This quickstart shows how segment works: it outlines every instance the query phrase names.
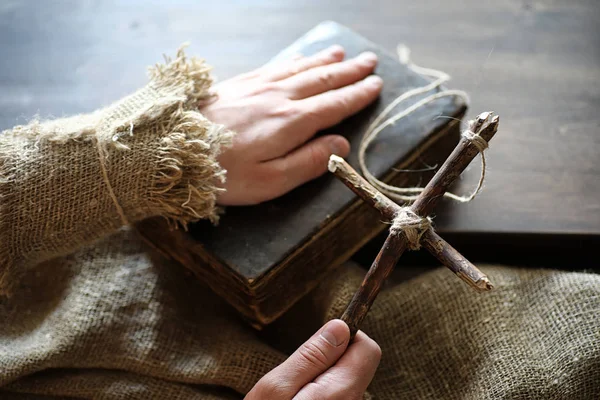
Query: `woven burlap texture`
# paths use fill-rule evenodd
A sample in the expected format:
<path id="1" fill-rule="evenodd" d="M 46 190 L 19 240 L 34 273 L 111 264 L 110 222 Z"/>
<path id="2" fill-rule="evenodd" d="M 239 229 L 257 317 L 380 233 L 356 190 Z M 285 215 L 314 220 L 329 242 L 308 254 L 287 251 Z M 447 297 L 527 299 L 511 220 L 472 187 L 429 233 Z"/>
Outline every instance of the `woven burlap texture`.
<path id="1" fill-rule="evenodd" d="M 285 359 L 285 354 L 243 322 L 229 306 L 198 281 L 189 277 L 185 270 L 147 248 L 132 231 L 122 232 L 68 257 L 48 262 L 28 272 L 14 296 L 0 305 L 0 371 L 1 399 L 13 392 L 101 399 L 133 398 L 138 399 L 207 398 L 236 398 L 233 393 L 217 394 L 211 385 L 224 386 L 245 394 L 262 375 Z M 437 270 L 405 283 L 391 284 L 380 294 L 362 328 L 382 346 L 383 358 L 370 390 L 375 399 L 422 398 L 467 399 L 595 399 L 600 395 L 600 351 L 599 344 L 600 277 L 591 274 L 542 270 L 527 270 L 482 266 L 496 285 L 496 291 L 485 295 L 476 294 L 445 270 Z M 346 265 L 275 324 L 277 343 L 285 342 L 290 350 L 326 320 L 339 315 L 362 279 L 364 270 Z"/>
<path id="2" fill-rule="evenodd" d="M 65 255 L 112 232 L 124 223 L 118 212 L 120 208 L 131 223 L 153 215 L 161 215 L 181 225 L 200 218 L 216 218 L 215 195 L 217 182 L 225 176 L 215 159 L 222 146 L 229 143 L 232 134 L 223 131 L 223 127 L 209 122 L 197 110 L 198 102 L 208 98 L 211 82 L 210 69 L 201 59 L 187 59 L 181 48 L 174 59 L 150 68 L 150 82 L 139 91 L 106 108 L 90 114 L 44 122 L 35 121 L 0 134 L 0 269 L 0 294 L 10 294 L 11 287 L 26 268 L 60 255 Z M 103 166 L 108 175 L 103 178 Z"/>
<path id="3" fill-rule="evenodd" d="M 225 302 L 180 267 L 148 247 L 132 229 L 119 229 L 122 222 L 101 175 L 96 142 L 106 146 L 109 180 L 129 222 L 157 214 L 181 223 L 215 215 L 216 180 L 224 173 L 215 161 L 221 145 L 228 143 L 231 135 L 194 112 L 195 103 L 208 95 L 209 71 L 200 60 L 186 60 L 182 52 L 175 60 L 155 68 L 149 86 L 111 107 L 89 115 L 15 128 L 0 137 L 2 269 L 5 287 L 11 287 L 12 296 L 0 298 L 0 399 L 64 397 L 99 399 L 238 399 L 324 322 L 340 315 L 363 277 L 364 270 L 349 264 L 340 268 L 262 334 L 253 330 Z M 393 278 L 378 297 L 362 328 L 381 345 L 384 357 L 368 392 L 375 399 L 423 398 L 466 399 L 600 399 L 600 276 L 588 273 L 520 269 L 482 265 L 497 289 L 488 294 L 476 294 L 446 270 L 438 269 L 407 282 L 395 283 Z M 114 123 L 101 122 L 114 117 Z"/>

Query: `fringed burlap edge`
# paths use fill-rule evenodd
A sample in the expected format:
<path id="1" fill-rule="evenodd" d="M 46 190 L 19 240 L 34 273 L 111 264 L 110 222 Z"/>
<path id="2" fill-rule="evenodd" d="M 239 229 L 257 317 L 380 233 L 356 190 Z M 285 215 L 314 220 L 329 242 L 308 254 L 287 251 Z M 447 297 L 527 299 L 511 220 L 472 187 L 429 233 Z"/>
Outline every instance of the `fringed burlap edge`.
<path id="1" fill-rule="evenodd" d="M 174 227 L 179 225 L 186 228 L 189 223 L 207 218 L 217 224 L 219 210 L 216 206 L 217 194 L 222 191 L 226 172 L 217 162 L 218 155 L 232 143 L 233 132 L 226 130 L 223 125 L 215 124 L 204 117 L 198 110 L 198 105 L 214 96 L 210 91 L 213 81 L 210 73 L 212 68 L 201 59 L 193 57 L 187 58 L 184 50 L 187 44 L 183 44 L 178 50 L 174 61 L 165 56 L 165 64 L 158 64 L 149 68 L 150 86 L 160 93 L 183 90 L 183 96 L 171 111 L 168 104 L 163 111 L 157 110 L 147 113 L 149 119 L 154 115 L 162 116 L 154 124 L 167 132 L 163 137 L 157 162 L 159 166 L 149 192 L 154 203 L 158 204 L 162 216 L 166 217 Z M 137 124 L 144 124 L 145 115 L 140 115 Z"/>
<path id="2" fill-rule="evenodd" d="M 231 145 L 232 133 L 225 130 L 222 125 L 213 124 L 196 111 L 186 111 L 179 107 L 173 114 L 165 129 L 169 132 L 162 140 L 157 163 L 159 167 L 153 177 L 153 183 L 149 191 L 152 203 L 158 206 L 161 215 L 168 219 L 173 227 L 180 226 L 186 228 L 189 223 L 207 218 L 217 224 L 219 210 L 216 203 L 218 193 L 224 191 L 221 184 L 225 182 L 226 171 L 216 161 L 223 148 Z"/>
<path id="3" fill-rule="evenodd" d="M 213 81 L 210 75 L 211 68 L 201 59 L 186 57 L 183 45 L 178 51 L 175 59 L 165 58 L 165 63 L 149 67 L 150 82 L 144 88 L 130 96 L 106 108 L 90 114 L 42 122 L 37 119 L 2 133 L 4 137 L 0 153 L 0 295 L 10 296 L 25 269 L 44 260 L 30 259 L 27 254 L 14 246 L 8 207 L 3 210 L 11 195 L 10 189 L 2 190 L 1 186 L 18 185 L 14 159 L 19 155 L 10 152 L 24 147 L 10 144 L 27 141 L 37 144 L 44 142 L 65 143 L 72 141 L 95 142 L 105 150 L 106 155 L 113 151 L 144 151 L 131 149 L 129 144 L 135 144 L 136 136 L 127 134 L 139 129 L 154 129 L 160 143 L 157 151 L 149 157 L 156 157 L 157 169 L 152 172 L 151 183 L 143 195 L 147 197 L 141 206 L 145 211 L 136 211 L 133 217 L 127 216 L 127 221 L 131 223 L 149 216 L 163 215 L 174 227 L 181 226 L 186 228 L 189 223 L 208 217 L 215 224 L 218 220 L 217 194 L 222 190 L 226 172 L 216 160 L 223 149 L 231 145 L 233 133 L 205 118 L 198 110 L 198 105 L 214 96 L 209 92 Z M 118 114 L 133 103 L 140 102 L 147 102 L 145 107 L 135 110 L 125 118 L 114 118 L 114 114 Z M 113 232 L 99 232 L 99 238 L 108 234 Z M 110 182 L 105 179 L 110 191 Z M 102 184 L 100 178 L 95 184 Z M 98 187 L 99 191 L 107 189 Z"/>

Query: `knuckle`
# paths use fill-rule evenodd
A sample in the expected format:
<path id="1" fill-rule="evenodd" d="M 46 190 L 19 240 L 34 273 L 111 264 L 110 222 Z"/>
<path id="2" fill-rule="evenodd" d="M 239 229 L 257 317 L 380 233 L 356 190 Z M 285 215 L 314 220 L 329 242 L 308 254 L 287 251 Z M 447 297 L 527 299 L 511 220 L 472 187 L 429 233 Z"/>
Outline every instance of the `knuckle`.
<path id="1" fill-rule="evenodd" d="M 303 117 L 307 120 L 310 121 L 319 122 L 323 119 L 323 115 L 325 112 L 324 107 L 314 107 L 316 108 L 311 108 L 307 110 L 303 113 Z"/>
<path id="2" fill-rule="evenodd" d="M 292 60 L 288 63 L 288 64 L 286 68 L 286 76 L 292 76 L 297 74 L 303 70 L 305 64 L 305 60 L 302 58 L 297 58 Z"/>
<path id="3" fill-rule="evenodd" d="M 340 96 L 337 100 L 336 104 L 336 108 L 338 109 L 340 113 L 346 115 L 351 113 L 352 109 L 350 102 L 350 101 L 347 96 Z"/>
<path id="4" fill-rule="evenodd" d="M 279 91 L 280 89 L 278 82 L 261 82 L 255 89 L 250 92 L 254 95 L 262 95 Z"/>
<path id="5" fill-rule="evenodd" d="M 335 85 L 335 74 L 330 71 L 326 70 L 322 72 L 321 72 L 319 76 L 318 77 L 319 84 L 329 89 L 333 88 Z"/>
<path id="6" fill-rule="evenodd" d="M 233 79 L 246 80 L 251 80 L 256 78 L 261 75 L 262 71 L 263 72 L 261 68 L 255 70 L 243 73 L 239 75 L 235 78 Z"/>
<path id="7" fill-rule="evenodd" d="M 278 106 L 270 108 L 270 113 L 272 117 L 274 117 L 288 120 L 289 119 L 294 119 L 298 117 L 299 113 L 298 108 L 293 101 L 284 101 L 277 105 Z"/>
<path id="8" fill-rule="evenodd" d="M 328 366 L 328 359 L 325 353 L 319 346 L 319 345 L 313 342 L 309 342 L 301 346 L 299 350 L 299 354 L 308 364 L 316 367 L 320 370 L 325 370 Z"/>
<path id="9" fill-rule="evenodd" d="M 324 145 L 315 145 L 309 147 L 308 160 L 311 166 L 316 170 L 320 170 L 320 167 L 325 163 L 326 163 L 331 153 L 326 149 Z"/>

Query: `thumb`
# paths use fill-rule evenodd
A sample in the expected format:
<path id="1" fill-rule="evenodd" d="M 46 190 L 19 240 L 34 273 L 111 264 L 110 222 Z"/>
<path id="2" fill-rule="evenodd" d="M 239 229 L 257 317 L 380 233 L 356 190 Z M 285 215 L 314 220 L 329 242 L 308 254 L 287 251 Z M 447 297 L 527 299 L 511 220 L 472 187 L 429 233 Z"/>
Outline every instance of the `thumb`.
<path id="1" fill-rule="evenodd" d="M 345 322 L 338 319 L 330 321 L 301 346 L 285 361 L 266 375 L 259 381 L 246 398 L 263 398 L 292 399 L 300 390 L 304 386 L 334 365 L 343 354 L 349 344 L 350 332 Z"/>

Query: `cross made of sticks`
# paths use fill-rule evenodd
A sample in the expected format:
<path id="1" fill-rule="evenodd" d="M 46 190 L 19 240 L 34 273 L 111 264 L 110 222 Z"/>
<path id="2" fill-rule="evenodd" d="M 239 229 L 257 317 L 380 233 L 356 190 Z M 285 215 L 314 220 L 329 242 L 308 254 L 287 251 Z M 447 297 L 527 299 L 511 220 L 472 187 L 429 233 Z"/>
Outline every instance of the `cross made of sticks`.
<path id="1" fill-rule="evenodd" d="M 386 240 L 360 286 L 341 318 L 349 325 L 352 337 L 356 334 L 362 321 L 365 317 L 386 280 L 404 251 L 408 249 L 417 249 L 423 246 L 443 264 L 469 285 L 479 291 L 490 291 L 493 286 L 485 275 L 435 232 L 431 226 L 431 221 L 428 217 L 450 186 L 471 162 L 479 152 L 483 151 L 497 130 L 499 118 L 486 111 L 469 123 L 468 135 L 463 135 L 455 149 L 412 204 L 407 207 L 401 207 L 377 190 L 340 157 L 332 155 L 329 162 L 329 170 L 364 201 L 378 210 L 385 221 L 391 224 L 389 235 Z"/>

